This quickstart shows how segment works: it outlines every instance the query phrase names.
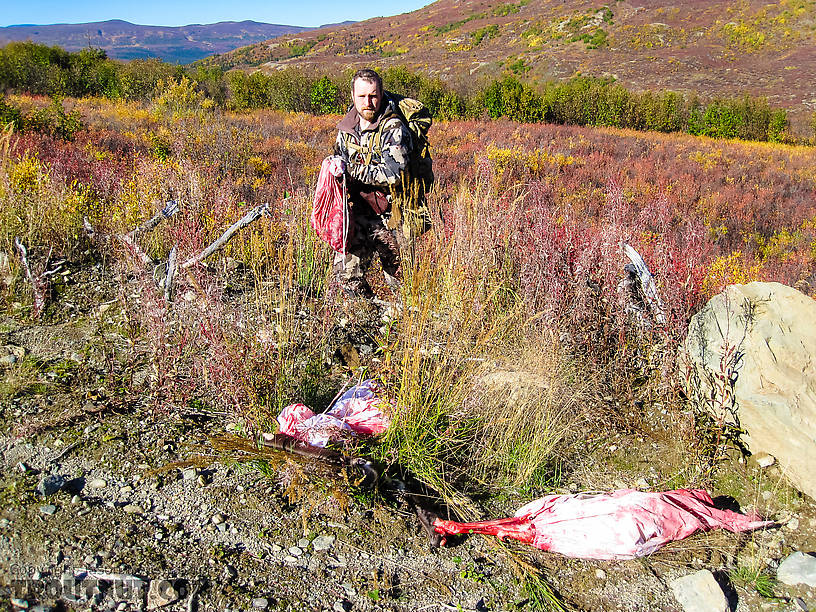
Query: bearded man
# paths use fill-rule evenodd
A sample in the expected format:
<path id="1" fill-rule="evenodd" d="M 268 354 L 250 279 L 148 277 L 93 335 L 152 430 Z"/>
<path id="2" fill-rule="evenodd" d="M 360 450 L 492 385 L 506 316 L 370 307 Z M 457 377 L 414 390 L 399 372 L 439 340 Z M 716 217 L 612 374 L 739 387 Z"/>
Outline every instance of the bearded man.
<path id="1" fill-rule="evenodd" d="M 351 82 L 352 106 L 338 125 L 333 172 L 338 177 L 345 175 L 352 225 L 345 252 L 335 254 L 333 267 L 339 283 L 349 297 L 373 298 L 373 292 L 365 276 L 375 254 L 379 256 L 386 283 L 394 289 L 399 286 L 400 243 L 404 247 L 410 239 L 426 230 L 430 225 L 424 194 L 431 181 L 417 177 L 416 162 L 411 158 L 417 144 L 417 134 L 412 132 L 400 107 L 400 100 L 410 101 L 421 107 L 418 102 L 400 98 L 384 91 L 381 78 L 375 70 L 363 69 L 355 73 Z M 426 129 L 431 125 L 429 114 Z"/>

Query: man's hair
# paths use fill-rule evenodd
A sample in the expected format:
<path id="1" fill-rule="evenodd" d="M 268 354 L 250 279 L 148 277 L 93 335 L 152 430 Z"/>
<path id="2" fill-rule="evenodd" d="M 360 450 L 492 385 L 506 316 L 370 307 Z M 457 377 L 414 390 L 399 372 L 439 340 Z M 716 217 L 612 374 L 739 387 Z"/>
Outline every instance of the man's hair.
<path id="1" fill-rule="evenodd" d="M 351 90 L 353 94 L 356 81 L 360 79 L 369 82 L 376 84 L 380 92 L 383 92 L 383 83 L 379 74 L 374 69 L 361 69 L 354 74 L 351 81 Z"/>

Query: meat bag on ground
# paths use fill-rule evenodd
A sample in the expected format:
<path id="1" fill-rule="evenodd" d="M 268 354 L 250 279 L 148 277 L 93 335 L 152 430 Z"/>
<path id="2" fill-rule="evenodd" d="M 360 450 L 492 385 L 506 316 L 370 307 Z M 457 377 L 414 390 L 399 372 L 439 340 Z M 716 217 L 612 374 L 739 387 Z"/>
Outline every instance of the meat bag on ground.
<path id="1" fill-rule="evenodd" d="M 559 553 L 570 557 L 590 559 L 630 559 L 648 555 L 671 541 L 680 540 L 700 531 L 722 528 L 734 532 L 748 531 L 768 526 L 773 522 L 714 507 L 710 494 L 703 490 L 683 489 L 664 492 L 645 492 L 629 489 L 596 494 L 549 495 L 529 503 L 518 510 L 514 517 L 489 521 L 462 523 L 438 519 L 433 523 L 437 532 L 444 535 L 478 533 L 519 540 L 543 550 Z"/>

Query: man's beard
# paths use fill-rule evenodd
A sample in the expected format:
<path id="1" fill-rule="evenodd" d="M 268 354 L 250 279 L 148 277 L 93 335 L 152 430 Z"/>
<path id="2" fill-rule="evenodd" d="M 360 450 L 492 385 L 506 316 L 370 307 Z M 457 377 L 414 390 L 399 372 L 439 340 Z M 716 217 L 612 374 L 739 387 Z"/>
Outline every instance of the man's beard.
<path id="1" fill-rule="evenodd" d="M 363 109 L 360 113 L 360 114 L 365 120 L 370 122 L 373 121 L 376 115 L 376 110 L 372 109 Z"/>

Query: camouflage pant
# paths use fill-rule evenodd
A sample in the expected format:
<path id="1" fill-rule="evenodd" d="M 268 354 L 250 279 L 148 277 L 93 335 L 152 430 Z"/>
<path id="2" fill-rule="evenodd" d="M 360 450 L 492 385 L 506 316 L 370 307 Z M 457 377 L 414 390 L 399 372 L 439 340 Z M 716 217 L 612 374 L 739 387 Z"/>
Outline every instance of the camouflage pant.
<path id="1" fill-rule="evenodd" d="M 354 227 L 346 248 L 345 259 L 342 253 L 335 253 L 333 267 L 339 284 L 348 295 L 370 298 L 374 295 L 365 277 L 375 253 L 379 256 L 380 262 L 386 278 L 386 283 L 393 287 L 397 282 L 396 277 L 400 261 L 400 250 L 394 232 L 388 229 L 381 217 L 375 214 L 365 205 L 354 206 L 353 219 Z"/>

